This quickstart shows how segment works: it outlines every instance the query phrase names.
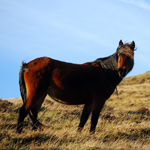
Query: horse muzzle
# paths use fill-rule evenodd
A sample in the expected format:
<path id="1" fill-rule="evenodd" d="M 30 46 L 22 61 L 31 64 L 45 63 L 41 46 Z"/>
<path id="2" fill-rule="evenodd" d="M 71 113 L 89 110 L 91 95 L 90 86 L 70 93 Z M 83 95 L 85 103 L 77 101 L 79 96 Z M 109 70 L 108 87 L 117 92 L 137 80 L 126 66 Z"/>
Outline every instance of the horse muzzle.
<path id="1" fill-rule="evenodd" d="M 119 75 L 121 78 L 125 77 L 127 73 L 127 69 L 125 68 L 119 68 L 118 71 Z"/>

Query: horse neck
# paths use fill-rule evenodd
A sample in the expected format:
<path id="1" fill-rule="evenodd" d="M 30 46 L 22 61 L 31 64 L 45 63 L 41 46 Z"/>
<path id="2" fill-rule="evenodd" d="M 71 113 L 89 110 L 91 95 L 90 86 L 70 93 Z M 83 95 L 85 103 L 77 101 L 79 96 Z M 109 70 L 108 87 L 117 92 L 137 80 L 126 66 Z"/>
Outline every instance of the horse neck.
<path id="1" fill-rule="evenodd" d="M 104 70 L 109 77 L 112 81 L 114 85 L 115 86 L 116 86 L 121 82 L 122 78 L 120 78 L 118 71 L 117 57 L 117 53 L 114 53 L 114 54 L 108 57 L 102 58 L 97 59 L 95 62 L 98 63 L 99 63 L 99 64 Z"/>

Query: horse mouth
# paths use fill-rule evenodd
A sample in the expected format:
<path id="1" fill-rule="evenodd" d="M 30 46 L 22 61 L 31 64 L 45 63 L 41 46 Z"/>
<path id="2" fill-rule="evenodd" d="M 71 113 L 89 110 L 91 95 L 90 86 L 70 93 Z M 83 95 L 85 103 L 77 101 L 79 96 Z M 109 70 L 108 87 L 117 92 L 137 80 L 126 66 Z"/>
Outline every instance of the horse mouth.
<path id="1" fill-rule="evenodd" d="M 126 68 L 123 69 L 121 68 L 118 69 L 119 77 L 124 78 L 126 76 L 127 72 Z"/>

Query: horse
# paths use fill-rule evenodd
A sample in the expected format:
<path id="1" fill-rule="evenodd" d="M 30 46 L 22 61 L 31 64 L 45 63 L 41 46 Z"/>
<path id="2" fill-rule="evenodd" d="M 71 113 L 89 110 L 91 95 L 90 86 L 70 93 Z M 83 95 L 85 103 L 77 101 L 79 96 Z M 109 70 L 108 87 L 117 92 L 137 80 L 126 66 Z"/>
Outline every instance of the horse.
<path id="1" fill-rule="evenodd" d="M 133 41 L 130 43 L 123 43 L 121 39 L 115 53 L 107 57 L 103 58 L 99 58 L 92 62 L 88 62 L 83 64 L 76 64 L 59 61 L 48 57 L 43 57 L 37 58 L 27 63 L 23 62 L 20 70 L 19 77 L 20 90 L 23 102 L 22 106 L 19 110 L 19 115 L 17 125 L 17 133 L 21 133 L 23 126 L 23 122 L 26 116 L 28 115 L 32 121 L 34 129 L 40 128 L 42 124 L 38 121 L 37 117 L 40 110 L 42 104 L 47 94 L 54 100 L 60 103 L 71 105 L 84 105 L 79 124 L 77 131 L 81 132 L 91 113 L 91 122 L 90 133 L 94 133 L 97 124 L 101 109 L 102 109 L 105 102 L 112 94 L 116 88 L 116 87 L 127 74 L 132 70 L 134 63 L 134 58 L 135 42 Z"/>

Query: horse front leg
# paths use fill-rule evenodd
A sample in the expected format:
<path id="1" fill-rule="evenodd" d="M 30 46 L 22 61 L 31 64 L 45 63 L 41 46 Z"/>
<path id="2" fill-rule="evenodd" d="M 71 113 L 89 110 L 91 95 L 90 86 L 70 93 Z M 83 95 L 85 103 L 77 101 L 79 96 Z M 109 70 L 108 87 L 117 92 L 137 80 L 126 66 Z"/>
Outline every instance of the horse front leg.
<path id="1" fill-rule="evenodd" d="M 92 111 L 91 124 L 90 132 L 91 134 L 95 133 L 95 129 L 97 124 L 100 112 L 100 110 L 98 111 Z"/>
<path id="2" fill-rule="evenodd" d="M 85 124 L 86 123 L 89 116 L 91 112 L 92 108 L 92 103 L 90 104 L 85 104 L 84 106 L 80 120 L 79 127 L 78 125 L 78 130 L 76 131 L 81 132 Z"/>
<path id="3" fill-rule="evenodd" d="M 93 134 L 95 133 L 95 129 L 98 122 L 98 120 L 100 113 L 101 109 L 102 109 L 105 102 L 106 101 L 95 101 L 93 102 L 92 111 L 91 124 L 90 133 Z"/>

